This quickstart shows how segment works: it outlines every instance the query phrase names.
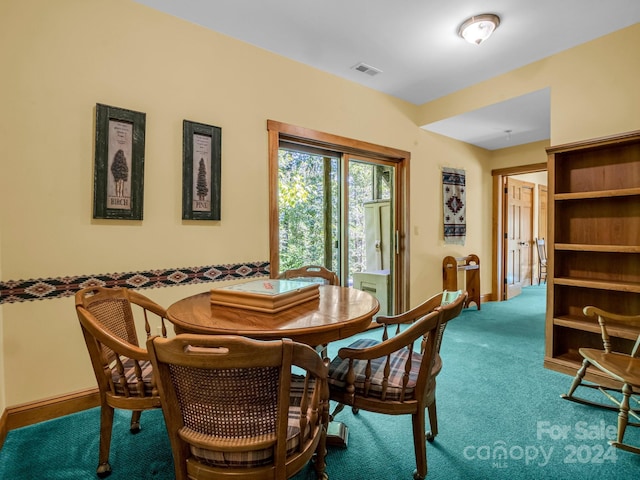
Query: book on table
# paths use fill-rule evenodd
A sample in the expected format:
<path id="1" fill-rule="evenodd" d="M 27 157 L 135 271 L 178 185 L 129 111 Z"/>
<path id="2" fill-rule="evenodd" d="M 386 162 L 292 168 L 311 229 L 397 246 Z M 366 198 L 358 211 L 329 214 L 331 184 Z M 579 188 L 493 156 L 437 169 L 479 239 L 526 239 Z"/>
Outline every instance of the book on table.
<path id="1" fill-rule="evenodd" d="M 215 305 L 234 307 L 264 312 L 275 313 L 302 303 L 315 299 L 319 297 L 319 284 L 307 281 L 267 279 L 265 280 L 257 280 L 211 289 L 211 303 Z"/>

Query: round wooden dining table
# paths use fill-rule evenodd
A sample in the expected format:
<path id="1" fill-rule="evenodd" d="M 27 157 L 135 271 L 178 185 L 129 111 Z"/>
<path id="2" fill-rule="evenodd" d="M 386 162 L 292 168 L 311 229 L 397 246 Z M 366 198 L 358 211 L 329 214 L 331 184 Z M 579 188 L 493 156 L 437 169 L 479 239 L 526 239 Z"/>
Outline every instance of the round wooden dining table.
<path id="1" fill-rule="evenodd" d="M 168 318 L 174 325 L 176 334 L 184 333 L 240 335 L 260 339 L 274 339 L 287 338 L 313 346 L 321 345 L 351 336 L 366 330 L 380 307 L 377 299 L 369 293 L 353 288 L 325 285 L 319 285 L 319 297 L 275 313 L 268 313 L 235 307 L 212 304 L 210 291 L 194 295 L 178 301 L 170 306 L 167 311 Z"/>

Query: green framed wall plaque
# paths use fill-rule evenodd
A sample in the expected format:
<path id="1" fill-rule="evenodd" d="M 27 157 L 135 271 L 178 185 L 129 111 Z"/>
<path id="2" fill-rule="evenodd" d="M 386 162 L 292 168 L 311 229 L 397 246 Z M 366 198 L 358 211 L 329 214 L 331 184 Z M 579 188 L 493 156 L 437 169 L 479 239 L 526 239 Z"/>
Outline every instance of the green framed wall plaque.
<path id="1" fill-rule="evenodd" d="M 94 172 L 94 200 L 93 219 L 114 219 L 143 220 L 144 163 L 145 143 L 145 127 L 146 117 L 145 113 L 138 112 L 96 103 L 95 159 Z"/>
<path id="2" fill-rule="evenodd" d="M 221 128 L 185 120 L 183 124 L 183 183 L 182 220 L 220 220 L 221 186 Z"/>

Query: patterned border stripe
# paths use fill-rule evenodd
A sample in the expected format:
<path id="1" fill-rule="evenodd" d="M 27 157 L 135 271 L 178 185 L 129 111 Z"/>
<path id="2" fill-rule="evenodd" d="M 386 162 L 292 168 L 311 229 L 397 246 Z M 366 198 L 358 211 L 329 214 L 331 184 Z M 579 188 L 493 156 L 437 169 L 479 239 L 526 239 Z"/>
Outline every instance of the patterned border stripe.
<path id="1" fill-rule="evenodd" d="M 268 276 L 270 272 L 269 262 L 251 262 L 245 263 L 147 271 L 107 274 L 40 279 L 0 282 L 0 304 L 59 298 L 72 296 L 80 289 L 91 286 L 123 287 L 134 288 L 157 288 L 211 282 Z"/>

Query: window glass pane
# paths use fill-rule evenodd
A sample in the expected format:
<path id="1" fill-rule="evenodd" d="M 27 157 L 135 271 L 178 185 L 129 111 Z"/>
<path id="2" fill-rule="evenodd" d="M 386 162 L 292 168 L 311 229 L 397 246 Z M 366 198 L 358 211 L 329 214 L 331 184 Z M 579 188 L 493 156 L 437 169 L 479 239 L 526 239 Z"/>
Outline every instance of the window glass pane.
<path id="1" fill-rule="evenodd" d="M 280 148 L 279 153 L 279 213 L 280 271 L 307 265 L 322 265 L 337 272 L 337 247 L 339 210 L 338 205 L 338 158 L 295 150 Z"/>
<path id="2" fill-rule="evenodd" d="M 365 203 L 373 199 L 374 191 L 374 165 L 356 161 L 349 161 L 348 187 L 349 205 L 348 204 L 349 220 L 348 243 L 349 247 L 348 264 L 348 284 L 352 286 L 353 273 L 362 272 L 366 270 L 366 252 L 367 248 L 365 236 L 364 211 Z"/>

